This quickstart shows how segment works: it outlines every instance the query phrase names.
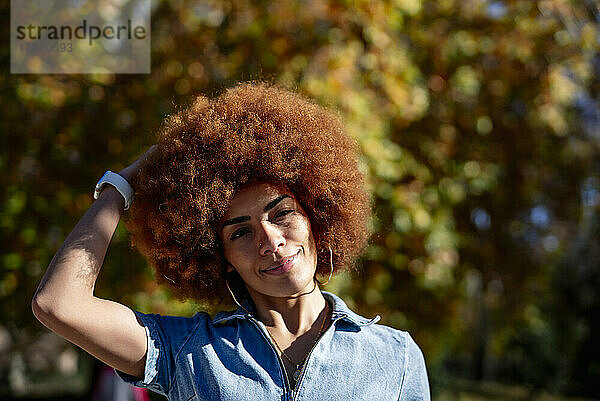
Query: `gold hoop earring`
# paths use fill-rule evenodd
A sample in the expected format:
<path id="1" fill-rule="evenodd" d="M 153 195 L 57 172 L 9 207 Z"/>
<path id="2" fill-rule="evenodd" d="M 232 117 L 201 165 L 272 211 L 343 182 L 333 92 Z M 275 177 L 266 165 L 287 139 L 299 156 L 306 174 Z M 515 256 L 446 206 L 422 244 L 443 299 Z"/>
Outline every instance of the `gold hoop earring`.
<path id="1" fill-rule="evenodd" d="M 225 275 L 225 280 L 226 286 L 232 298 L 237 306 L 243 309 L 245 309 L 238 301 L 235 296 L 229 285 L 227 278 L 227 275 Z"/>
<path id="2" fill-rule="evenodd" d="M 163 273 L 163 277 L 169 281 L 174 285 L 176 286 L 177 284 L 176 282 L 167 276 Z"/>
<path id="3" fill-rule="evenodd" d="M 321 285 L 325 285 L 328 284 L 332 277 L 334 267 L 333 266 L 333 253 L 331 247 L 327 247 L 329 248 L 330 258 L 330 272 L 327 281 L 323 282 L 323 283 L 318 280 L 315 272 L 315 276 L 314 278 L 317 283 Z"/>

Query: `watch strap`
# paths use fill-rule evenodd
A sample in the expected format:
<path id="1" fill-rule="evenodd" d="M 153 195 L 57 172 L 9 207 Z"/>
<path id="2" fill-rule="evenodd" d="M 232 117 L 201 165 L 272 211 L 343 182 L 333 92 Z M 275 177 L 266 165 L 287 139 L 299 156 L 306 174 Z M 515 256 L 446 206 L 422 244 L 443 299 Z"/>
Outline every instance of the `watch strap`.
<path id="1" fill-rule="evenodd" d="M 104 174 L 97 183 L 95 188 L 94 195 L 94 199 L 98 199 L 99 196 L 105 184 L 109 184 L 115 187 L 118 192 L 122 195 L 125 201 L 124 210 L 128 210 L 133 200 L 134 196 L 134 190 L 127 180 L 120 175 L 109 170 L 104 173 Z"/>

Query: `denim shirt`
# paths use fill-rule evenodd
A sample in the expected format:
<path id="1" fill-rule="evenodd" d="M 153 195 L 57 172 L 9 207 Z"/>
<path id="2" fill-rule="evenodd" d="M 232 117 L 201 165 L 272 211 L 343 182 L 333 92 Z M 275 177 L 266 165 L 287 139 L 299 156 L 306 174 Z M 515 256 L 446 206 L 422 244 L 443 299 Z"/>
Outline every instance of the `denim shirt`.
<path id="1" fill-rule="evenodd" d="M 143 387 L 167 396 L 169 400 L 232 400 L 239 401 L 274 400 L 326 400 L 330 401 L 367 400 L 430 400 L 429 384 L 424 360 L 421 350 L 407 332 L 376 324 L 379 318 L 367 319 L 351 311 L 339 297 L 323 291 L 324 296 L 332 306 L 332 323 L 308 354 L 296 387 L 291 389 L 283 363 L 263 323 L 255 318 L 250 304 L 233 312 L 219 312 L 213 320 L 207 313 L 198 313 L 190 318 L 136 313 L 146 329 L 147 345 L 145 372 L 142 380 L 118 371 L 120 377 L 134 386 Z"/>

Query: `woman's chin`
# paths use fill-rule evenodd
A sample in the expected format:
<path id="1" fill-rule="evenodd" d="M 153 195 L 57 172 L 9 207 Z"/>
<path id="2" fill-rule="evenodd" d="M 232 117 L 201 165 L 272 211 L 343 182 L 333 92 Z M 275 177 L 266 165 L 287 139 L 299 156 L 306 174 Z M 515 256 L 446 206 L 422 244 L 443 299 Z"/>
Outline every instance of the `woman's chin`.
<path id="1" fill-rule="evenodd" d="M 264 296 L 278 298 L 291 298 L 312 292 L 317 287 L 312 277 L 308 280 L 282 280 L 275 286 L 268 286 L 271 288 L 264 288 L 257 290 L 250 290 L 250 295 L 254 297 L 255 292 L 257 296 Z"/>

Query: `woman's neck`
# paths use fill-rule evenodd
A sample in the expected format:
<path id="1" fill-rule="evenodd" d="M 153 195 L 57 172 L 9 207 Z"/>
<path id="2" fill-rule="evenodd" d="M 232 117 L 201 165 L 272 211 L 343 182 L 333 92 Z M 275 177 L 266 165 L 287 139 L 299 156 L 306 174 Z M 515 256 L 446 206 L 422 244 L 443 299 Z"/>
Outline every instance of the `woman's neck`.
<path id="1" fill-rule="evenodd" d="M 267 326 L 273 328 L 277 331 L 284 332 L 294 335 L 300 335 L 308 331 L 319 318 L 325 308 L 326 302 L 317 284 L 315 283 L 310 285 L 309 290 L 292 297 L 274 297 L 256 293 L 251 294 L 256 308 L 257 318 Z"/>

